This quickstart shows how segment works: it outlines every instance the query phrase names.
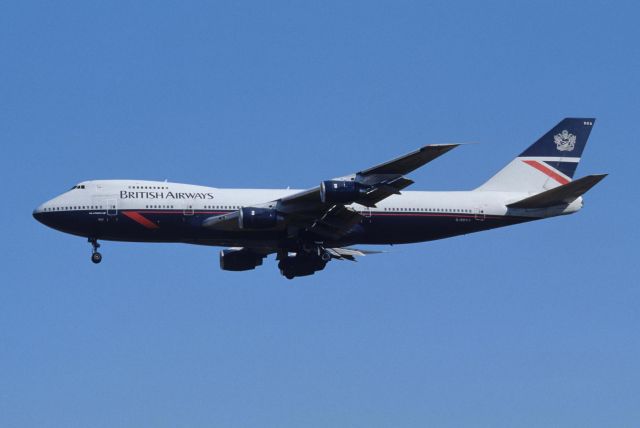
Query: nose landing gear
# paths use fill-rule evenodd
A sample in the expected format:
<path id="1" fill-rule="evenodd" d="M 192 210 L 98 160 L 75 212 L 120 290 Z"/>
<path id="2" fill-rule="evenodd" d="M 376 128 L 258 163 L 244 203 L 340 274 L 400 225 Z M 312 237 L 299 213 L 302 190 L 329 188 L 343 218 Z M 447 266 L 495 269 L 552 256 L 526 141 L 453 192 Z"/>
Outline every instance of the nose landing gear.
<path id="1" fill-rule="evenodd" d="M 92 246 L 92 251 L 91 260 L 94 264 L 98 264 L 102 261 L 102 257 L 101 253 L 97 251 L 100 246 L 100 244 L 98 243 L 96 238 L 89 238 L 88 241 Z"/>

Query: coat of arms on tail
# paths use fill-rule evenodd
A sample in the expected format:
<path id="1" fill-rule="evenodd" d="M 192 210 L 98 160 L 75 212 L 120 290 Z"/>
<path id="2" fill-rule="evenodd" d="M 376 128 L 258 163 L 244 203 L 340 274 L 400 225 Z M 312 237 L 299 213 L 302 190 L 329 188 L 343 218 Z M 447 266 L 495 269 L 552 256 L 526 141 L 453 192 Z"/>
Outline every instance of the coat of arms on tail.
<path id="1" fill-rule="evenodd" d="M 573 151 L 575 146 L 576 140 L 576 135 L 572 134 L 567 130 L 563 130 L 561 133 L 554 135 L 554 141 L 558 151 Z"/>

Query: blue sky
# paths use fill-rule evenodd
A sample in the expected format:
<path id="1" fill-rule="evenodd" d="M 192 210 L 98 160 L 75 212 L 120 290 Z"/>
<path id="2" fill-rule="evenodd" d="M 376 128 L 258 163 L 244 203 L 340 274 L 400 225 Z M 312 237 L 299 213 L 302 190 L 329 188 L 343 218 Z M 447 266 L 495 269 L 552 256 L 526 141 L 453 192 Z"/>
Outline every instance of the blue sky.
<path id="1" fill-rule="evenodd" d="M 439 426 L 635 426 L 640 418 L 640 291 L 638 281 L 637 173 L 640 79 L 639 8 L 632 2 L 46 2 L 4 2 L 0 8 L 0 136 L 4 197 L 0 300 L 0 426 L 41 426 L 410 427 Z M 566 115 L 598 118 L 577 174 L 608 172 L 610 176 L 587 195 L 585 209 L 576 215 L 437 242 L 388 248 L 388 254 L 368 257 L 357 263 L 333 263 L 321 274 L 286 282 L 271 259 L 254 272 L 232 273 L 218 270 L 217 249 L 182 245 L 103 243 L 103 264 L 90 264 L 90 246 L 82 239 L 50 230 L 31 219 L 32 208 L 82 180 L 102 178 L 164 179 L 222 187 L 310 187 L 327 178 L 346 174 L 430 143 L 470 142 L 411 175 L 416 190 L 470 189 L 482 182 Z"/>

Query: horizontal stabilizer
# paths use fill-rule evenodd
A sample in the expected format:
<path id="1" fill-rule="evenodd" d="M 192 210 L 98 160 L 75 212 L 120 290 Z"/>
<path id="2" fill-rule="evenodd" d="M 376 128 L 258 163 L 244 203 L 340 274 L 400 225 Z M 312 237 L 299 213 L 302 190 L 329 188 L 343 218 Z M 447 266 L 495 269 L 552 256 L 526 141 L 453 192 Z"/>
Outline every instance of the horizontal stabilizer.
<path id="1" fill-rule="evenodd" d="M 545 208 L 558 205 L 569 204 L 589 190 L 607 176 L 607 174 L 600 174 L 586 176 L 555 188 L 543 192 L 516 202 L 507 205 L 508 208 L 526 208 L 530 209 L 539 208 Z"/>

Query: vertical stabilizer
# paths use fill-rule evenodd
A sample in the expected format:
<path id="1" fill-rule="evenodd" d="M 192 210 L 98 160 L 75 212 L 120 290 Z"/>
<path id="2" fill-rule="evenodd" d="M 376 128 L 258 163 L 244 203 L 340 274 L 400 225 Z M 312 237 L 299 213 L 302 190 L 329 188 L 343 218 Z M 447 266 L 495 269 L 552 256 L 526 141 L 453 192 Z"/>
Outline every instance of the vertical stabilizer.
<path id="1" fill-rule="evenodd" d="M 504 191 L 538 193 L 571 182 L 587 142 L 592 127 L 595 122 L 595 118 L 566 118 L 560 122 L 485 183 L 475 190 L 482 191 Z"/>

